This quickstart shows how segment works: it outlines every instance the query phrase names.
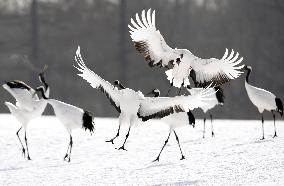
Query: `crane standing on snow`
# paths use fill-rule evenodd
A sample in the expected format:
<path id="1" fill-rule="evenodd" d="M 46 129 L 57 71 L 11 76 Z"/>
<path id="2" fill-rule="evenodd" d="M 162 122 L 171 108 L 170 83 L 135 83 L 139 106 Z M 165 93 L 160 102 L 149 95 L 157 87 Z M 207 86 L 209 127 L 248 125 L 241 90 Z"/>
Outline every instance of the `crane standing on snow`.
<path id="1" fill-rule="evenodd" d="M 31 120 L 41 116 L 47 104 L 47 103 L 43 98 L 39 99 L 39 97 L 35 94 L 35 90 L 25 83 L 21 81 L 17 80 L 15 80 L 10 82 L 6 82 L 3 86 L 3 88 L 7 90 L 16 100 L 16 105 L 13 104 L 9 102 L 5 102 L 5 104 L 8 108 L 13 116 L 19 121 L 21 125 L 20 129 L 16 132 L 16 134 L 21 144 L 22 148 L 22 152 L 25 157 L 26 151 L 27 151 L 27 160 L 31 160 L 29 153 L 27 139 L 26 134 L 26 130 L 28 125 Z M 39 73 L 39 78 L 40 82 L 44 84 L 43 91 L 48 98 L 50 91 L 49 87 L 44 78 L 44 73 L 47 68 L 47 66 L 46 65 L 40 74 Z M 23 127 L 24 131 L 24 137 L 26 146 L 26 150 L 19 136 L 19 133 Z"/>
<path id="2" fill-rule="evenodd" d="M 249 98 L 253 104 L 257 107 L 260 114 L 261 114 L 262 124 L 262 133 L 263 135 L 261 139 L 265 139 L 264 136 L 264 121 L 263 114 L 264 110 L 271 111 L 272 115 L 273 115 L 274 125 L 274 136 L 272 137 L 277 137 L 275 122 L 275 115 L 274 111 L 279 112 L 282 118 L 283 114 L 283 105 L 281 99 L 276 97 L 274 94 L 266 90 L 259 88 L 256 87 L 249 84 L 249 77 L 252 70 L 252 66 L 245 66 L 245 71 L 246 69 L 247 73 L 245 81 L 245 87 Z"/>
<path id="3" fill-rule="evenodd" d="M 73 145 L 72 132 L 72 130 L 79 128 L 82 128 L 86 130 L 88 129 L 91 133 L 91 135 L 94 131 L 94 127 L 93 118 L 90 112 L 86 111 L 82 109 L 66 103 L 53 99 L 48 99 L 46 95 L 43 87 L 40 87 L 35 90 L 38 91 L 42 94 L 43 99 L 46 100 L 47 103 L 51 104 L 54 110 L 56 116 L 60 121 L 63 125 L 69 134 L 70 135 L 70 139 L 66 154 L 64 158 L 65 161 L 67 159 L 68 162 L 70 162 L 72 149 Z"/>

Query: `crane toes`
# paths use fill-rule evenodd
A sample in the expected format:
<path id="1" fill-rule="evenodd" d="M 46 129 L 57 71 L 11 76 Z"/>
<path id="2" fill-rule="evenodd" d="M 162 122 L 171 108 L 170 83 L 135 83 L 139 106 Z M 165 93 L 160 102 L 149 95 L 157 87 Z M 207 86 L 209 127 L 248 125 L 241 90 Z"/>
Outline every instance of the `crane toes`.
<path id="1" fill-rule="evenodd" d="M 118 150 L 122 150 L 127 151 L 124 146 L 124 145 L 120 147 L 119 146 Z"/>
<path id="2" fill-rule="evenodd" d="M 111 140 L 104 141 L 107 142 L 111 142 L 113 145 L 114 143 L 112 138 Z"/>
<path id="3" fill-rule="evenodd" d="M 155 160 L 151 161 L 154 162 L 159 162 L 159 155 Z"/>
<path id="4" fill-rule="evenodd" d="M 66 155 L 64 156 L 64 160 L 65 162 L 68 157 L 68 154 L 66 152 Z"/>
<path id="5" fill-rule="evenodd" d="M 273 137 L 273 138 L 278 137 L 276 133 L 276 131 Z"/>
<path id="6" fill-rule="evenodd" d="M 185 156 L 183 154 L 181 158 L 180 160 L 186 159 L 185 158 Z"/>
<path id="7" fill-rule="evenodd" d="M 212 137 L 215 137 L 215 134 L 212 130 Z"/>
<path id="8" fill-rule="evenodd" d="M 31 160 L 30 156 L 28 155 L 27 159 L 30 160 Z"/>
<path id="9" fill-rule="evenodd" d="M 265 139 L 264 136 L 259 140 L 264 140 Z"/>

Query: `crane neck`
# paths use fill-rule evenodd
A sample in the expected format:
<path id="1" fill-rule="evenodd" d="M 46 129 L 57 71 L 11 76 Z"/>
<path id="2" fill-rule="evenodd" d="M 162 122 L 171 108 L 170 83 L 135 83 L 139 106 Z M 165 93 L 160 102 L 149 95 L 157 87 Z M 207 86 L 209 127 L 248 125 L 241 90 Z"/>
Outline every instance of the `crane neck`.
<path id="1" fill-rule="evenodd" d="M 43 99 L 47 100 L 48 99 L 45 94 L 44 88 L 41 86 L 37 88 L 36 91 L 36 92 L 40 92 L 42 96 Z"/>
<path id="2" fill-rule="evenodd" d="M 246 82 L 249 83 L 249 78 L 251 71 L 251 69 L 247 69 Z"/>
<path id="3" fill-rule="evenodd" d="M 120 83 L 119 82 L 119 86 L 121 89 L 125 89 L 125 87 Z"/>

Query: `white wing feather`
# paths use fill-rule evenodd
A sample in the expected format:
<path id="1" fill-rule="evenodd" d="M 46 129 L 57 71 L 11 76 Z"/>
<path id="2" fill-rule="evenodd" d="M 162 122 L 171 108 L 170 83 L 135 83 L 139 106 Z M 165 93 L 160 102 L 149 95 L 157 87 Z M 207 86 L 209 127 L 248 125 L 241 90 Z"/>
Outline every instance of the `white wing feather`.
<path id="1" fill-rule="evenodd" d="M 16 106 L 20 108 L 28 111 L 32 111 L 34 109 L 35 105 L 35 104 L 39 99 L 37 95 L 38 94 L 33 94 L 35 93 L 34 89 L 31 88 L 30 90 L 19 88 L 15 88 L 11 89 L 8 85 L 4 84 L 3 87 L 5 89 L 16 99 Z"/>
<path id="2" fill-rule="evenodd" d="M 90 83 L 91 87 L 101 90 L 104 94 L 105 93 L 108 98 L 116 109 L 120 112 L 120 110 L 119 105 L 120 107 L 119 98 L 121 94 L 120 95 L 120 90 L 118 90 L 112 85 L 107 81 L 103 79 L 98 75 L 96 74 L 86 66 L 81 56 L 80 52 L 80 48 L 78 45 L 78 50 L 77 48 L 75 59 L 77 63 L 78 67 L 76 66 L 74 66 L 75 68 L 81 72 L 82 73 L 77 75 L 81 76 L 84 79 L 89 83 Z"/>
<path id="3" fill-rule="evenodd" d="M 195 82 L 196 86 L 202 86 L 202 87 L 206 86 L 211 83 L 215 86 L 221 85 L 233 79 L 235 79 L 239 77 L 243 72 L 241 70 L 243 67 L 243 65 L 238 65 L 242 62 L 243 58 L 243 57 L 239 58 L 239 53 L 235 54 L 233 50 L 232 51 L 228 57 L 228 49 L 226 49 L 224 56 L 220 59 L 219 59 L 214 58 L 206 59 L 197 58 L 191 61 L 191 65 L 190 65 L 195 73 L 195 77 L 192 77 L 193 81 Z"/>
<path id="4" fill-rule="evenodd" d="M 155 24 L 155 9 L 152 13 L 152 18 L 151 15 L 151 8 L 146 13 L 143 9 L 141 16 L 141 20 L 136 13 L 136 23 L 131 17 L 131 24 L 133 25 L 128 25 L 130 31 L 130 35 L 134 44 L 135 48 L 143 55 L 146 61 L 148 61 L 150 66 L 160 65 L 163 66 L 167 66 L 170 61 L 174 61 L 180 57 L 180 53 L 176 50 L 168 46 L 160 32 L 156 29 Z"/>
<path id="5" fill-rule="evenodd" d="M 160 113 L 164 111 L 167 112 L 171 112 L 167 114 L 167 115 L 180 112 L 187 112 L 196 108 L 206 105 L 206 102 L 211 100 L 212 99 L 211 95 L 216 93 L 216 91 L 212 91 L 211 89 L 207 88 L 193 95 L 185 96 L 167 97 L 147 98 L 143 99 L 145 100 L 141 100 L 141 103 L 139 111 L 140 116 L 145 117 L 160 118 L 165 116 L 167 116 L 162 114 L 161 116 L 157 115 L 157 113 Z"/>

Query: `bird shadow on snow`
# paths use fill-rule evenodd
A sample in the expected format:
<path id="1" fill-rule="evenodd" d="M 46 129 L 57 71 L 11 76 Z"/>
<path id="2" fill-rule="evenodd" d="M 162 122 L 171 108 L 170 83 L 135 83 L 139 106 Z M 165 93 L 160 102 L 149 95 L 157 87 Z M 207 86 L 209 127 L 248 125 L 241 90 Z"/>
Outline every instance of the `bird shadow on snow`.
<path id="1" fill-rule="evenodd" d="M 255 140 L 242 143 L 237 143 L 230 146 L 225 149 L 227 149 L 231 148 L 244 146 L 247 145 L 262 144 L 260 143 L 272 142 L 274 141 L 273 138 L 271 139 L 263 139 L 265 140 L 255 139 Z"/>
<path id="2" fill-rule="evenodd" d="M 52 165 L 52 164 L 37 165 L 33 165 L 31 164 L 28 166 L 14 167 L 16 166 L 10 167 L 2 168 L 1 167 L 0 172 L 4 171 L 8 171 L 19 170 L 32 168 L 36 166 L 37 166 L 37 169 L 55 168 L 58 167 L 64 167 L 77 164 L 81 164 L 81 162 L 72 163 L 68 162 L 64 162 L 60 163 L 59 164 L 57 163 Z"/>
<path id="3" fill-rule="evenodd" d="M 152 164 L 149 164 L 143 167 L 135 169 L 131 172 L 133 172 L 141 170 L 146 170 L 147 169 L 160 167 L 172 165 L 172 163 L 160 163 L 156 162 L 158 163 L 152 162 L 150 163 Z"/>
<path id="4" fill-rule="evenodd" d="M 195 185 L 199 183 L 201 181 L 199 180 L 194 180 L 192 181 L 187 181 L 173 182 L 167 183 L 166 185 Z M 164 183 L 162 184 L 156 184 L 151 186 L 160 186 L 165 185 Z"/>
<path id="5" fill-rule="evenodd" d="M 26 168 L 24 167 L 6 167 L 8 168 L 4 168 L 0 169 L 0 172 L 4 171 L 8 171 L 19 170 Z"/>

